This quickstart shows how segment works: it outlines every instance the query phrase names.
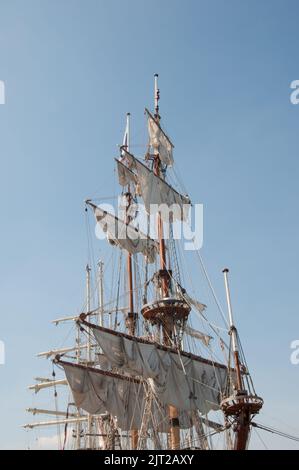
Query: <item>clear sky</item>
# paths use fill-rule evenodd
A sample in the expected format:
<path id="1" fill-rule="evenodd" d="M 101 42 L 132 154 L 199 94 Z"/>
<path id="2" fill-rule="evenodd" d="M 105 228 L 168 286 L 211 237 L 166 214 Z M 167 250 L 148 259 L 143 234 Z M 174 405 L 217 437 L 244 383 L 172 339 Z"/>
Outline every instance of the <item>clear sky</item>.
<path id="1" fill-rule="evenodd" d="M 299 6 L 297 0 L 105 0 L 0 0 L 0 79 L 6 83 L 6 105 L 0 105 L 0 178 L 1 204 L 0 311 L 1 317 L 0 338 L 6 345 L 6 364 L 0 367 L 0 448 L 26 448 L 34 438 L 19 427 L 29 419 L 24 410 L 33 400 L 25 387 L 51 368 L 35 356 L 37 352 L 59 346 L 63 338 L 50 322 L 54 318 L 79 312 L 84 296 L 84 268 L 87 257 L 83 201 L 87 196 L 112 194 L 115 148 L 122 138 L 125 112 L 132 112 L 133 139 L 144 134 L 143 106 L 152 106 L 153 73 L 160 73 L 161 111 L 166 127 L 174 142 L 177 167 L 193 200 L 205 204 L 203 255 L 219 296 L 224 304 L 224 293 L 221 268 L 230 266 L 234 311 L 257 391 L 266 401 L 260 421 L 299 435 L 298 388 L 299 367 L 290 364 L 290 342 L 299 338 L 298 266 L 298 183 L 299 177 L 298 144 L 299 107 L 290 103 L 290 82 L 299 78 L 298 58 L 299 42 L 298 24 Z M 269 448 L 298 448 L 298 444 L 260 432 Z M 255 436 L 252 447 L 264 448 Z"/>

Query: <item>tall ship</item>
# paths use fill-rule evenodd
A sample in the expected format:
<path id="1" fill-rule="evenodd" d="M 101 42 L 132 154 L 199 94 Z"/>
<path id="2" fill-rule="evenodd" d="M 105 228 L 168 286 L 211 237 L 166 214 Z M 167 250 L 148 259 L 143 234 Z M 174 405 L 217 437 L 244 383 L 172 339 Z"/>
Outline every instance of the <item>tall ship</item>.
<path id="1" fill-rule="evenodd" d="M 253 420 L 263 407 L 263 399 L 256 393 L 242 347 L 234 318 L 229 283 L 229 270 L 223 269 L 223 277 L 227 308 L 222 309 L 203 261 L 200 248 L 194 247 L 192 254 L 192 263 L 199 266 L 205 286 L 213 302 L 212 310 L 217 311 L 220 321 L 216 322 L 201 297 L 203 285 L 185 270 L 183 241 L 177 234 L 178 228 L 190 223 L 192 203 L 175 171 L 174 146 L 164 129 L 160 111 L 160 95 L 157 75 L 154 77 L 154 110 L 145 109 L 148 137 L 141 156 L 136 156 L 135 147 L 131 141 L 130 114 L 126 117 L 125 135 L 115 162 L 119 194 L 116 210 L 108 211 L 105 200 L 89 199 L 85 201 L 87 217 L 95 217 L 96 229 L 93 242 L 112 255 L 109 260 L 97 259 L 93 266 L 86 266 L 86 296 L 83 310 L 69 317 L 58 318 L 53 321 L 56 325 L 71 324 L 70 344 L 38 354 L 51 361 L 53 372 L 51 377 L 37 377 L 30 389 L 40 394 L 50 391 L 55 405 L 52 409 L 41 407 L 28 408 L 28 412 L 35 416 L 47 416 L 24 425 L 25 429 L 57 428 L 57 446 L 62 449 L 124 450 L 157 449 L 198 449 L 202 450 L 219 449 L 243 450 L 248 448 L 252 427 L 258 426 Z M 58 403 L 58 397 L 62 398 L 63 404 Z"/>

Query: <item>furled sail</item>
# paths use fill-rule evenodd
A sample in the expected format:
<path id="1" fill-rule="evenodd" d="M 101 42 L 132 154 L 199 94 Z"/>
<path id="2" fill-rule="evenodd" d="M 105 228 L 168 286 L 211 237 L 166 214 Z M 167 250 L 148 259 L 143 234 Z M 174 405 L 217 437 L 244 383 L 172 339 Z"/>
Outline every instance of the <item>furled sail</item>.
<path id="1" fill-rule="evenodd" d="M 201 341 L 207 346 L 209 346 L 210 341 L 212 340 L 212 337 L 200 331 L 194 329 L 187 325 L 186 324 L 185 330 L 184 330 L 186 334 L 190 336 L 200 340 Z"/>
<path id="2" fill-rule="evenodd" d="M 192 306 L 200 313 L 204 312 L 204 311 L 207 307 L 206 305 L 191 297 L 185 292 L 183 293 L 183 297 L 190 306 Z"/>
<path id="3" fill-rule="evenodd" d="M 139 190 L 143 199 L 147 213 L 152 214 L 159 210 L 164 221 L 169 222 L 176 220 L 186 221 L 188 217 L 191 202 L 188 196 L 181 195 L 165 181 L 161 177 L 157 176 L 145 165 L 138 160 L 131 154 L 124 150 L 125 156 L 128 166 L 125 176 L 119 174 L 120 181 L 128 181 L 128 178 L 133 178 L 133 174 L 137 178 Z M 122 164 L 122 171 L 124 171 L 123 166 Z"/>
<path id="4" fill-rule="evenodd" d="M 110 243 L 117 245 L 132 254 L 141 253 L 146 257 L 149 263 L 154 263 L 158 249 L 158 244 L 153 240 L 131 224 L 130 223 L 126 223 L 115 216 L 89 202 L 87 203 L 93 208 L 96 220 L 101 226 L 104 232 L 105 232 Z"/>
<path id="5" fill-rule="evenodd" d="M 113 373 L 60 360 L 56 358 L 55 362 L 63 367 L 65 372 L 68 383 L 71 389 L 76 406 L 93 415 L 106 413 L 107 412 L 113 416 L 117 417 L 117 424 L 122 430 L 127 431 L 131 429 L 140 429 L 144 413 L 146 396 L 144 385 L 140 380 L 118 374 Z M 151 404 L 151 418 L 148 424 L 149 428 L 153 428 L 161 432 L 168 432 L 169 428 L 169 423 L 167 407 L 160 406 L 156 400 L 153 400 Z M 180 427 L 184 429 L 190 428 L 193 424 L 193 419 L 192 415 L 184 411 L 179 411 Z"/>
<path id="6" fill-rule="evenodd" d="M 220 393 L 224 390 L 227 379 L 227 366 L 184 352 L 178 354 L 176 350 L 142 339 L 91 324 L 80 318 L 82 323 L 90 328 L 103 352 L 109 359 L 111 365 L 125 372 L 148 379 L 154 393 L 163 405 L 172 405 L 181 410 L 186 411 L 198 410 L 202 413 L 207 413 L 211 410 L 218 410 L 220 401 Z"/>
<path id="7" fill-rule="evenodd" d="M 149 140 L 150 144 L 154 150 L 155 154 L 159 154 L 161 161 L 165 164 L 169 166 L 173 166 L 173 150 L 174 146 L 168 137 L 164 132 L 159 124 L 149 111 L 146 108 L 146 112 L 148 117 L 148 124 Z"/>

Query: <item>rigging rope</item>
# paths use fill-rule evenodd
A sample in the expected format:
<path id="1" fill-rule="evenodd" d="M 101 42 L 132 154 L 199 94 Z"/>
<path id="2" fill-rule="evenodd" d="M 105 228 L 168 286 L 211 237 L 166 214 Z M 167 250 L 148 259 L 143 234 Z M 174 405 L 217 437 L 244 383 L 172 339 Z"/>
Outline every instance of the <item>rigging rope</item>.
<path id="1" fill-rule="evenodd" d="M 251 425 L 256 428 L 278 435 L 294 441 L 299 442 L 299 437 L 291 435 L 282 431 L 277 430 L 277 429 L 266 426 L 259 423 L 253 422 L 252 421 Z"/>

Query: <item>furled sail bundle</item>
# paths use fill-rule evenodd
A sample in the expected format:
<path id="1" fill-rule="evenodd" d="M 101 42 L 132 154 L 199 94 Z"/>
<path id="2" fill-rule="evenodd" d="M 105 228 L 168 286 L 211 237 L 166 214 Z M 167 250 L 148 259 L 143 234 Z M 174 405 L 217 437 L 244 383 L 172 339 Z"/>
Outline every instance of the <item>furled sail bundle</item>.
<path id="1" fill-rule="evenodd" d="M 131 154 L 124 149 L 125 159 L 128 165 L 124 165 L 121 161 L 117 161 L 118 167 L 119 183 L 124 186 L 133 180 L 138 186 L 138 191 L 140 191 L 147 213 L 152 215 L 159 210 L 163 221 L 167 223 L 177 220 L 186 221 L 188 218 L 191 202 L 188 196 L 182 195 L 173 188 L 164 180 L 157 175 L 145 165 L 138 160 Z"/>
<path id="2" fill-rule="evenodd" d="M 93 415 L 102 414 L 108 412 L 113 416 L 117 417 L 117 425 L 124 431 L 128 431 L 131 429 L 139 429 L 143 420 L 146 396 L 144 385 L 140 380 L 126 376 L 109 372 L 64 361 L 57 358 L 55 362 L 63 367 L 65 372 L 68 383 L 71 389 L 76 406 Z M 168 415 L 166 407 L 159 406 L 156 400 L 153 400 L 151 404 L 151 418 L 148 424 L 149 427 L 161 432 L 168 432 L 169 428 L 169 424 Z M 184 411 L 179 411 L 180 427 L 184 429 L 190 428 L 194 423 L 192 414 Z"/>
<path id="3" fill-rule="evenodd" d="M 174 146 L 157 121 L 146 108 L 146 112 L 148 117 L 148 122 L 149 142 L 154 150 L 155 154 L 158 154 L 162 162 L 168 166 L 172 166 L 174 162 L 173 159 L 173 150 Z"/>
<path id="4" fill-rule="evenodd" d="M 227 379 L 227 367 L 192 354 L 183 352 L 179 353 L 175 350 L 143 339 L 94 325 L 81 319 L 82 323 L 90 328 L 103 352 L 114 367 L 125 372 L 148 379 L 154 393 L 163 405 L 171 405 L 183 411 L 199 410 L 203 415 L 212 410 L 218 410 L 220 401 L 220 393 L 224 390 Z"/>
<path id="5" fill-rule="evenodd" d="M 119 246 L 132 254 L 141 253 L 146 257 L 149 263 L 154 263 L 158 249 L 158 244 L 153 240 L 131 224 L 130 223 L 126 223 L 115 216 L 90 203 L 88 204 L 93 208 L 96 220 L 100 224 L 108 239 L 111 243 Z"/>
<path id="6" fill-rule="evenodd" d="M 194 338 L 198 339 L 203 342 L 206 346 L 209 346 L 210 342 L 212 339 L 212 337 L 200 331 L 194 329 L 187 325 L 186 325 L 185 329 L 185 333 L 190 336 Z"/>
<path id="7" fill-rule="evenodd" d="M 183 292 L 183 297 L 189 305 L 195 308 L 199 313 L 203 313 L 204 311 L 207 307 L 206 305 L 191 297 L 189 295 L 187 292 Z"/>

